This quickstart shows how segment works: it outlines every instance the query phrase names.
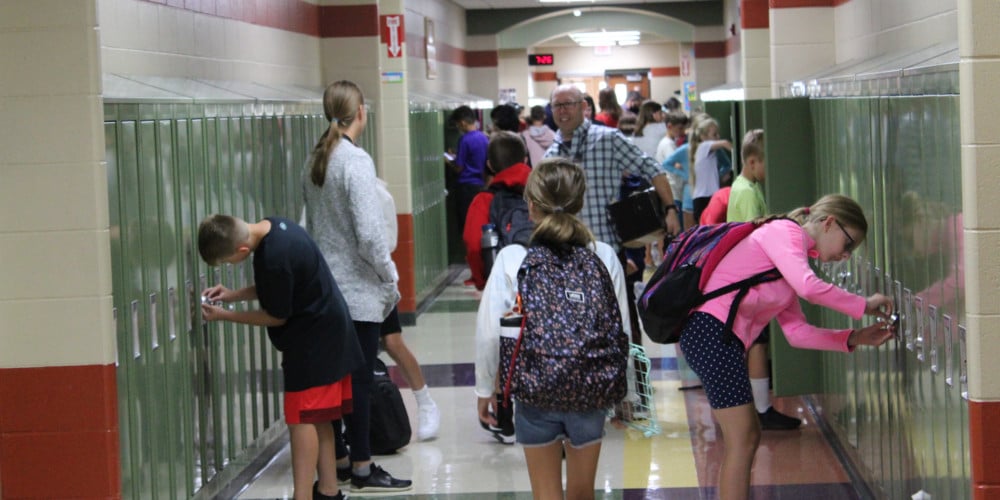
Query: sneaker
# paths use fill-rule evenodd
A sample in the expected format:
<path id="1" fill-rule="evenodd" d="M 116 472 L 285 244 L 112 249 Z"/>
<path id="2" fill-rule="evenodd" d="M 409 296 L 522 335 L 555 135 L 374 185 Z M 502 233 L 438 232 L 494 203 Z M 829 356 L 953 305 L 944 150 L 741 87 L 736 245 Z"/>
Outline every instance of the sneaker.
<path id="1" fill-rule="evenodd" d="M 337 468 L 338 485 L 346 485 L 351 482 L 352 474 L 351 467 L 349 466 L 344 468 Z"/>
<path id="2" fill-rule="evenodd" d="M 475 282 L 474 280 L 470 278 L 463 281 L 463 286 L 468 287 L 473 287 L 475 286 Z"/>
<path id="3" fill-rule="evenodd" d="M 431 403 L 419 407 L 418 420 L 418 430 L 417 435 L 418 441 L 425 441 L 436 437 L 438 433 L 440 425 L 440 415 L 439 410 L 436 404 Z"/>
<path id="4" fill-rule="evenodd" d="M 393 477 L 379 466 L 372 463 L 370 466 L 370 474 L 366 477 L 360 477 L 356 475 L 352 475 L 351 484 L 351 493 L 360 495 L 368 493 L 387 492 L 403 492 L 412 489 L 412 481 L 397 479 Z"/>
<path id="5" fill-rule="evenodd" d="M 492 435 L 492 437 L 502 444 L 511 445 L 515 443 L 515 435 L 512 427 L 509 431 L 501 427 L 494 426 L 480 420 L 481 427 Z"/>
<path id="6" fill-rule="evenodd" d="M 318 487 L 318 481 L 314 482 L 313 490 L 312 494 L 314 500 L 344 500 L 345 497 L 342 491 L 338 491 L 338 495 L 325 495 L 319 492 Z"/>
<path id="7" fill-rule="evenodd" d="M 782 414 L 770 406 L 767 411 L 763 413 L 758 413 L 762 430 L 792 430 L 797 428 L 801 425 L 802 421 L 798 418 Z"/>

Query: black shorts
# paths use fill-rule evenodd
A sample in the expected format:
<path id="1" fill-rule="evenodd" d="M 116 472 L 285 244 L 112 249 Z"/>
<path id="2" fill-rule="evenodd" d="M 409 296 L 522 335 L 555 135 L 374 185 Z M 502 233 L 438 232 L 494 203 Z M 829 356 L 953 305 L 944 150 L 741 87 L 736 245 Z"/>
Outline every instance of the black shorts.
<path id="1" fill-rule="evenodd" d="M 381 324 L 380 329 L 380 337 L 383 337 L 389 334 L 397 333 L 401 333 L 402 330 L 399 318 L 398 307 L 394 307 L 389 314 Z"/>
<path id="2" fill-rule="evenodd" d="M 688 364 L 702 382 L 707 398 L 712 409 L 722 409 L 753 403 L 753 397 L 746 360 L 746 351 L 742 343 L 731 331 L 727 331 L 723 322 L 706 313 L 696 311 L 690 317 L 682 332 L 680 345 Z"/>

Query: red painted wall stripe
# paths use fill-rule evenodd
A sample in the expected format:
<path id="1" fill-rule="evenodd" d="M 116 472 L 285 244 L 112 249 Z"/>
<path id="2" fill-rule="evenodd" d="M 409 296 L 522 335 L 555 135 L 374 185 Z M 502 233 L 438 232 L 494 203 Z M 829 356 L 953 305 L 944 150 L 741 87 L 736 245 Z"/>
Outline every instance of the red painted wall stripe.
<path id="1" fill-rule="evenodd" d="M 535 72 L 531 73 L 533 81 L 540 82 L 553 82 L 558 81 L 557 72 Z"/>
<path id="2" fill-rule="evenodd" d="M 757 29 L 769 27 L 769 9 L 767 0 L 740 0 L 741 25 L 743 29 Z"/>
<path id="3" fill-rule="evenodd" d="M 969 415 L 969 431 L 971 474 L 971 482 L 975 489 L 974 498 L 999 498 L 991 495 L 980 495 L 980 489 L 996 494 L 1000 485 L 1000 461 L 995 460 L 1000 453 L 1000 424 L 1000 403 L 970 401 L 968 405 Z"/>
<path id="4" fill-rule="evenodd" d="M 498 51 L 494 50 L 485 50 L 483 51 L 466 51 L 466 63 L 468 67 L 498 67 Z"/>
<path id="5" fill-rule="evenodd" d="M 5 498 L 121 498 L 121 461 L 118 436 L 117 394 L 115 365 L 86 365 L 82 366 L 0 369 L 0 429 L 0 480 Z"/>
<path id="6" fill-rule="evenodd" d="M 343 7 L 322 7 L 300 0 L 145 0 L 149 2 L 237 21 L 319 37 L 319 14 L 321 9 L 338 9 Z"/>
<path id="7" fill-rule="evenodd" d="M 397 246 L 392 256 L 399 272 L 398 288 L 400 292 L 401 298 L 398 304 L 398 310 L 402 313 L 415 313 L 417 304 L 415 282 L 414 230 L 412 214 L 397 214 L 397 223 L 398 229 Z"/>
<path id="8" fill-rule="evenodd" d="M 695 42 L 693 45 L 694 54 L 696 58 L 722 58 L 727 56 L 727 41 L 714 41 L 712 42 Z"/>
<path id="9" fill-rule="evenodd" d="M 322 38 L 379 36 L 378 9 L 377 5 L 352 5 L 350 6 L 324 6 L 319 9 L 319 33 Z"/>
<path id="10" fill-rule="evenodd" d="M 667 77 L 680 76 L 680 67 L 655 67 L 650 69 L 650 72 L 653 77 Z"/>

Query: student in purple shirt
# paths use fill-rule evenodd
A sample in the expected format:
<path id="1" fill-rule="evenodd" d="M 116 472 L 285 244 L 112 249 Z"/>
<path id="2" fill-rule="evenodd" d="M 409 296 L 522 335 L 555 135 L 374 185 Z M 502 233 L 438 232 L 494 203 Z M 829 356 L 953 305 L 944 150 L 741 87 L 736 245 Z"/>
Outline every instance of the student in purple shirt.
<path id="1" fill-rule="evenodd" d="M 478 129 L 478 122 L 475 112 L 468 106 L 463 105 L 455 109 L 450 116 L 451 120 L 462 134 L 459 140 L 457 151 L 453 159 L 447 162 L 448 167 L 457 175 L 456 204 L 456 215 L 460 233 L 466 219 L 469 207 L 473 199 L 484 188 L 488 143 L 489 137 Z"/>

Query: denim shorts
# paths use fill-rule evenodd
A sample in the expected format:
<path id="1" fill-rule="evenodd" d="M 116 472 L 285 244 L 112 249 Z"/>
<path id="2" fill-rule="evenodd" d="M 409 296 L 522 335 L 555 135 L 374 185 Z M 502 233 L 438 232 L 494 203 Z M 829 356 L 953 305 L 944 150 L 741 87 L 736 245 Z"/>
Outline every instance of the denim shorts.
<path id="1" fill-rule="evenodd" d="M 606 410 L 593 410 L 581 412 L 566 412 L 546 410 L 515 401 L 515 412 L 514 416 L 516 441 L 523 446 L 529 447 L 544 446 L 567 438 L 571 446 L 575 448 L 581 448 L 601 441 L 604 434 L 604 425 L 607 414 Z"/>

